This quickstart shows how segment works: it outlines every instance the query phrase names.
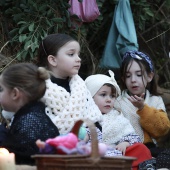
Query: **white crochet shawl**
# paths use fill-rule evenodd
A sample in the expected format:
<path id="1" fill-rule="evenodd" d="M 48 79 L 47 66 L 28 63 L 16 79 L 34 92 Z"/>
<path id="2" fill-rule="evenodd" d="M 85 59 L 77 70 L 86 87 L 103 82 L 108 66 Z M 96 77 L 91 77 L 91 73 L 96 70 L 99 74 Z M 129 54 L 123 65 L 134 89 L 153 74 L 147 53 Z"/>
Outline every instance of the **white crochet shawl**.
<path id="1" fill-rule="evenodd" d="M 117 111 L 118 110 L 113 109 L 108 113 L 103 115 L 103 121 L 102 132 L 103 142 L 109 145 L 113 144 L 117 144 L 121 139 L 124 136 L 126 136 L 133 133 L 134 134 L 135 134 L 135 130 L 134 129 L 130 123 L 130 121 L 124 117 L 122 113 Z"/>
<path id="2" fill-rule="evenodd" d="M 92 98 L 90 93 L 87 89 L 84 80 L 78 75 L 74 75 L 71 79 L 69 83 L 71 93 L 67 92 L 64 88 L 54 83 L 52 83 L 50 79 L 46 80 L 46 90 L 45 94 L 42 99 L 46 106 L 46 114 L 50 117 L 54 124 L 58 127 L 60 134 L 65 134 L 69 132 L 71 132 L 70 131 L 77 120 L 84 118 L 84 119 L 88 118 L 94 122 L 94 123 L 97 122 L 102 123 L 102 115 L 96 104 L 94 102 L 93 98 Z"/>
<path id="3" fill-rule="evenodd" d="M 140 124 L 140 118 L 138 114 L 136 113 L 138 109 L 127 99 L 130 96 L 126 93 L 128 92 L 126 90 L 122 92 L 122 96 L 119 96 L 117 100 L 115 102 L 114 107 L 117 109 L 121 110 L 124 116 L 129 120 L 136 132 L 140 137 L 141 140 L 144 141 L 144 137 L 143 130 Z M 158 96 L 152 96 L 148 90 L 146 90 L 146 94 L 144 104 L 145 102 L 148 106 L 153 107 L 157 109 L 161 109 L 165 111 L 165 107 L 164 103 L 162 99 L 162 97 Z"/>

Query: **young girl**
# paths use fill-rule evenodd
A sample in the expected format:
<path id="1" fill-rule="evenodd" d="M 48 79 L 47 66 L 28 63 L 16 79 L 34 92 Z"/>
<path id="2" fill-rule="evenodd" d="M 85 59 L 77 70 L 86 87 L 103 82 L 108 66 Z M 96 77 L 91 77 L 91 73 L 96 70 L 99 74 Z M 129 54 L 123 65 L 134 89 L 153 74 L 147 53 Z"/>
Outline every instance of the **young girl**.
<path id="1" fill-rule="evenodd" d="M 94 122 L 100 129 L 100 124 L 102 121 L 102 114 L 98 108 L 95 104 L 89 92 L 86 87 L 85 83 L 82 79 L 78 74 L 81 64 L 81 60 L 79 56 L 80 52 L 80 46 L 78 42 L 74 39 L 68 35 L 64 34 L 51 34 L 44 39 L 40 45 L 39 50 L 38 65 L 44 66 L 48 68 L 52 72 L 51 79 L 46 81 L 47 89 L 44 96 L 42 100 L 46 106 L 46 113 L 57 126 L 61 134 L 65 134 L 69 133 L 76 121 L 82 118 L 88 118 Z"/>
<path id="2" fill-rule="evenodd" d="M 135 169 L 139 163 L 147 159 L 150 159 L 151 157 L 150 153 L 146 146 L 140 143 L 141 141 L 138 135 L 136 134 L 134 129 L 130 123 L 128 119 L 125 118 L 121 112 L 115 109 L 114 108 L 114 104 L 115 100 L 120 93 L 120 90 L 118 85 L 115 79 L 114 78 L 114 73 L 109 70 L 109 73 L 111 77 L 104 75 L 100 74 L 92 75 L 86 78 L 85 82 L 87 87 L 91 93 L 92 96 L 96 104 L 97 104 L 103 115 L 102 134 L 103 138 L 103 142 L 107 144 L 108 145 L 115 145 L 115 148 L 123 153 L 123 155 L 131 156 L 135 156 L 139 159 L 133 163 L 133 168 Z M 141 155 L 141 151 L 143 152 Z M 132 146 L 134 147 L 129 147 Z"/>
<path id="3" fill-rule="evenodd" d="M 58 129 L 46 114 L 45 111 L 45 107 L 44 103 L 40 102 L 39 99 L 44 95 L 46 88 L 45 80 L 49 78 L 48 72 L 43 68 L 39 68 L 33 64 L 29 63 L 18 63 L 11 66 L 4 70 L 0 77 L 0 101 L 1 107 L 5 110 L 10 112 L 14 112 L 13 119 L 12 119 L 10 128 L 7 133 L 7 135 L 4 141 L 2 141 L 1 147 L 5 147 L 11 152 L 15 153 L 16 161 L 17 164 L 30 164 L 34 162 L 34 161 L 30 156 L 39 152 L 39 148 L 37 147 L 35 143 L 37 139 L 45 140 L 51 137 L 51 138 L 59 135 Z"/>
<path id="4" fill-rule="evenodd" d="M 122 64 L 120 70 L 121 70 L 122 86 L 123 91 L 121 96 L 120 96 L 114 106 L 118 109 L 121 108 L 124 115 L 130 122 L 134 128 L 136 132 L 140 137 L 143 143 L 149 148 L 150 148 L 153 156 L 156 156 L 156 153 L 154 153 L 156 141 L 158 139 L 169 131 L 170 125 L 169 120 L 165 111 L 165 107 L 162 98 L 158 94 L 157 90 L 157 86 L 154 75 L 154 67 L 152 62 L 150 58 L 145 54 L 141 52 L 137 51 L 130 51 L 125 53 Z"/>

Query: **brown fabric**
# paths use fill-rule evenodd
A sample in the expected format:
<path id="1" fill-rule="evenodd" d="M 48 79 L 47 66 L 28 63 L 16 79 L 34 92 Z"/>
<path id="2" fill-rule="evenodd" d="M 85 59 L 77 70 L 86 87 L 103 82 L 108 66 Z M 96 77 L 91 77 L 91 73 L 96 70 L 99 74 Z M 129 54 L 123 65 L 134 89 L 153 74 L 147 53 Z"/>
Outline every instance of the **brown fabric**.
<path id="1" fill-rule="evenodd" d="M 164 111 L 160 109 L 161 110 L 156 109 L 145 104 L 144 108 L 142 110 L 138 110 L 137 113 L 139 114 L 140 118 L 140 122 L 142 127 L 144 131 L 144 142 L 142 143 L 147 143 L 152 141 L 151 138 L 151 136 L 156 139 L 157 139 L 162 136 L 168 133 L 168 132 L 170 128 L 170 124 L 169 119 L 167 115 Z M 160 128 L 155 128 L 158 127 Z M 150 121 L 151 120 L 153 121 Z"/>

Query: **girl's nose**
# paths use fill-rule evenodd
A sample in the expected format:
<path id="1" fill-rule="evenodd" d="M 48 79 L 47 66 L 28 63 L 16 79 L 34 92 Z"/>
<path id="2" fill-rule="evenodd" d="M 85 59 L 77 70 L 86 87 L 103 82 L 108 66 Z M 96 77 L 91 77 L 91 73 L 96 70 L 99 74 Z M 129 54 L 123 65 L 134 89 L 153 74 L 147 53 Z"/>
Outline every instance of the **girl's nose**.
<path id="1" fill-rule="evenodd" d="M 81 59 L 78 54 L 76 60 L 77 62 L 81 62 Z"/>
<path id="2" fill-rule="evenodd" d="M 106 99 L 106 102 L 110 103 L 111 101 L 111 97 L 108 96 Z"/>
<path id="3" fill-rule="evenodd" d="M 135 75 L 132 75 L 131 77 L 131 81 L 134 82 L 136 81 L 136 79 Z"/>

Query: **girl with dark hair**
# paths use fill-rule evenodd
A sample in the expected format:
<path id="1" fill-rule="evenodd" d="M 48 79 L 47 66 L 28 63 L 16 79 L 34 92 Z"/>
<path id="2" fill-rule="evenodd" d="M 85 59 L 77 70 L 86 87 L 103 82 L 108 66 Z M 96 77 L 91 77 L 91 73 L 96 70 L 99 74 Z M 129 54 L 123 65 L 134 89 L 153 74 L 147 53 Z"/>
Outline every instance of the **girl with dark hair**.
<path id="1" fill-rule="evenodd" d="M 152 156 L 156 157 L 158 153 L 156 152 L 157 140 L 168 132 L 170 127 L 169 119 L 165 110 L 165 106 L 161 96 L 160 97 L 157 91 L 157 85 L 155 79 L 155 70 L 152 62 L 148 55 L 138 51 L 129 51 L 124 54 L 122 65 L 120 69 L 121 71 L 122 95 L 118 99 L 115 105 L 116 109 L 121 108 L 122 112 L 127 119 L 129 119 L 136 132 L 140 137 L 143 143 L 151 150 Z"/>
<path id="2" fill-rule="evenodd" d="M 80 51 L 80 46 L 79 42 L 68 35 L 64 34 L 51 34 L 46 37 L 41 43 L 39 47 L 38 64 L 39 65 L 47 67 L 51 72 L 51 81 L 50 79 L 46 81 L 47 90 L 46 90 L 45 94 L 42 99 L 46 106 L 46 112 L 47 114 L 58 128 L 61 134 L 65 134 L 69 133 L 77 120 L 82 119 L 87 119 L 87 118 L 91 120 L 95 123 L 99 130 L 101 128 L 102 116 L 101 112 L 95 104 L 87 88 L 83 79 L 78 75 L 81 64 Z"/>

